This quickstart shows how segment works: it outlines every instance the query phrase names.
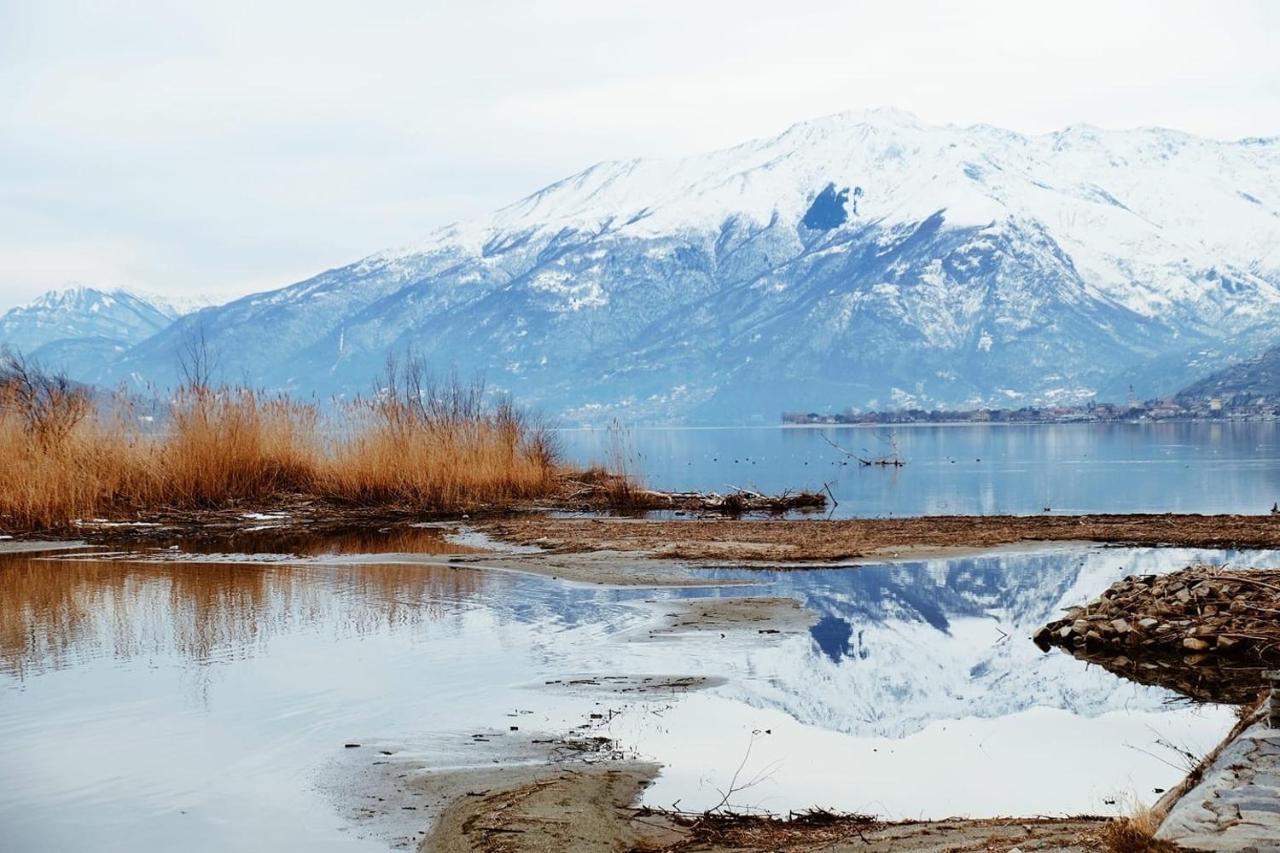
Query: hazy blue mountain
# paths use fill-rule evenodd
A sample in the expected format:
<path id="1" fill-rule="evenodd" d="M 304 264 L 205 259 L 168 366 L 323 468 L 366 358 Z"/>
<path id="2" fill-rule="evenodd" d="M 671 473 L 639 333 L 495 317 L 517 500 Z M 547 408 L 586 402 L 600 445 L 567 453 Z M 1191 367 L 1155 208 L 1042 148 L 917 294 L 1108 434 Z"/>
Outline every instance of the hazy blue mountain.
<path id="1" fill-rule="evenodd" d="M 439 369 L 484 373 L 490 383 L 569 421 L 609 418 L 714 421 L 775 420 L 781 410 L 1077 402 L 1094 397 L 1123 399 L 1131 382 L 1141 397 L 1174 392 L 1229 357 L 1267 346 L 1280 313 L 1280 140 L 1215 141 L 1165 129 L 1108 131 L 1079 126 L 1031 137 L 987 126 L 933 128 L 897 111 L 877 111 L 802 122 L 778 136 L 687 159 L 601 163 L 475 222 L 447 226 L 416 246 L 378 254 L 297 284 L 191 314 L 132 348 L 98 379 L 172 381 L 183 344 L 202 333 L 228 379 L 321 395 L 366 392 L 389 351 L 414 349 Z"/>
<path id="2" fill-rule="evenodd" d="M 108 291 L 82 286 L 43 294 L 28 304 L 14 308 L 0 316 L 0 344 L 32 358 L 47 369 L 67 371 L 77 378 L 93 378 L 102 372 L 103 366 L 117 359 L 128 349 L 170 325 L 179 313 L 162 300 L 145 297 L 120 289 Z"/>
<path id="3" fill-rule="evenodd" d="M 1187 399 L 1201 399 L 1218 398 L 1228 404 L 1246 404 L 1256 401 L 1263 400 L 1274 403 L 1280 396 L 1280 344 L 1216 371 L 1183 389 L 1178 396 Z"/>

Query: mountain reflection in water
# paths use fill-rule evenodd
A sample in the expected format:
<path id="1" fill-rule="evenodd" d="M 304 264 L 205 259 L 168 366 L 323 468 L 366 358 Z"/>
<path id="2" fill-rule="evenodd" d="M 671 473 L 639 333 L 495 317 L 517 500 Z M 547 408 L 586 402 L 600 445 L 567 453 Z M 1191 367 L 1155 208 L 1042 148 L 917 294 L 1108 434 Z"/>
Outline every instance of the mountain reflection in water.
<path id="1" fill-rule="evenodd" d="M 365 846 L 311 781 L 351 741 L 396 739 L 431 755 L 433 740 L 508 729 L 517 713 L 521 732 L 564 733 L 615 700 L 546 686 L 585 674 L 708 675 L 724 680 L 701 693 L 620 699 L 606 730 L 623 748 L 663 764 L 662 777 L 644 796 L 652 804 L 714 805 L 748 743 L 754 743 L 749 772 L 773 766 L 759 803 L 775 810 L 823 805 L 899 817 L 1098 811 L 1121 788 L 1167 787 L 1180 776 L 1160 742 L 1207 750 L 1231 724 L 1230 708 L 1196 708 L 1169 690 L 1133 684 L 1060 653 L 1040 653 L 1028 636 L 1062 607 L 1086 601 L 1124 574 L 1166 571 L 1197 561 L 1278 566 L 1280 555 L 1185 550 L 1076 547 L 960 559 L 800 571 L 706 570 L 712 577 L 754 579 L 753 586 L 644 590 L 566 584 L 544 577 L 425 565 L 304 559 L 265 562 L 227 555 L 226 542 L 189 557 L 166 552 L 167 562 L 120 562 L 91 554 L 0 557 L 0 779 L 0 820 L 15 850 L 61 849 L 92 835 L 102 850 L 172 849 L 180 836 L 189 849 L 225 849 L 250 832 L 277 850 L 361 849 Z M 751 594 L 794 596 L 814 613 L 810 629 L 777 636 L 744 631 L 651 638 L 649 630 L 675 600 Z M 315 553 L 346 552 L 361 545 L 314 545 Z M 972 775 L 982 785 L 953 784 Z"/>

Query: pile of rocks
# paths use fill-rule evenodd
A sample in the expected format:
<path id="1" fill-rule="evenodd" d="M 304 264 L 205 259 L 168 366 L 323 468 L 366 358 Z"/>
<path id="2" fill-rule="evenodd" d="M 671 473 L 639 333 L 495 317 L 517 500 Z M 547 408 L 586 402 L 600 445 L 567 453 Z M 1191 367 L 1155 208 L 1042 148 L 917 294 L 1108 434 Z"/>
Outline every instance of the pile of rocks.
<path id="1" fill-rule="evenodd" d="M 1192 566 L 1170 574 L 1133 576 L 1117 582 L 1087 606 L 1069 609 L 1065 617 L 1043 626 L 1033 638 L 1044 650 L 1056 645 L 1080 653 L 1117 653 L 1138 657 L 1149 654 L 1190 656 L 1193 663 L 1212 656 L 1262 663 L 1280 661 L 1280 570 L 1230 569 L 1214 566 Z"/>

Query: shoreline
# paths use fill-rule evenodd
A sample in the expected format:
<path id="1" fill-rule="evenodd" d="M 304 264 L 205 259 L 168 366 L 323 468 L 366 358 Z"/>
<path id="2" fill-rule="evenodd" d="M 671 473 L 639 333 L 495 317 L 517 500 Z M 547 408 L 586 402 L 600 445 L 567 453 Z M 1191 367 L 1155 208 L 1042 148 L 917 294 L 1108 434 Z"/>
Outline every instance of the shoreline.
<path id="1" fill-rule="evenodd" d="M 1280 515 L 1124 513 L 1005 515 L 935 515 L 876 518 L 781 517 L 758 515 L 731 517 L 706 512 L 677 518 L 591 514 L 566 515 L 555 506 L 457 514 L 427 514 L 381 508 L 344 508 L 286 502 L 186 513 L 141 514 L 129 519 L 90 519 L 57 529 L 11 530 L 0 542 L 80 542 L 90 545 L 142 545 L 179 540 L 212 543 L 247 534 L 323 537 L 365 531 L 413 527 L 474 531 L 502 548 L 518 548 L 543 555 L 606 552 L 697 563 L 731 560 L 752 564 L 846 563 L 865 559 L 949 557 L 1021 544 L 1066 543 L 1151 547 L 1280 550 Z"/>
<path id="2" fill-rule="evenodd" d="M 997 553 L 1103 545 L 1227 548 L 1280 546 L 1280 520 L 1268 516 L 1112 515 L 1066 516 L 949 516 L 867 520 L 669 520 L 522 516 L 408 523 L 384 530 L 427 529 L 457 553 L 354 553 L 290 558 L 283 562 L 330 565 L 391 563 L 538 574 L 568 583 L 638 586 L 749 586 L 753 581 L 700 578 L 698 570 L 736 561 L 739 569 L 798 570 Z M 648 851 L 790 849 L 939 851 L 947 849 L 1104 849 L 1106 832 L 1124 824 L 1114 817 L 984 818 L 920 821 L 880 821 L 867 816 L 818 813 L 813 822 L 727 814 L 707 816 L 650 811 L 638 806 L 639 796 L 661 768 L 601 750 L 569 761 L 546 761 L 511 739 L 512 754 L 496 750 L 492 766 L 429 769 L 414 799 L 391 798 L 402 829 L 415 820 L 415 830 L 397 836 L 423 850 L 494 851 L 529 849 L 624 849 Z M 262 512 L 223 513 L 209 529 L 192 522 L 176 526 L 110 523 L 78 529 L 76 539 L 9 539 L 0 541 L 0 556 L 121 545 L 139 550 L 105 558 L 166 563 L 164 552 L 145 550 L 186 535 L 207 546 L 228 535 L 297 535 L 309 520 Z M 743 591 L 728 598 L 650 605 L 656 616 L 640 642 L 673 642 L 684 636 L 731 630 L 767 634 L 803 631 L 809 615 L 796 601 Z M 234 555 L 216 552 L 171 558 L 216 562 Z M 677 682 L 681 689 L 696 689 L 710 682 L 690 676 Z M 574 735 L 551 733 L 552 742 L 563 749 Z M 406 769 L 398 760 L 378 761 L 388 769 Z"/>
<path id="3" fill-rule="evenodd" d="M 920 516 L 900 519 L 778 520 L 690 519 L 677 521 L 607 517 L 571 518 L 526 515 L 476 521 L 473 526 L 495 540 L 561 554 L 608 551 L 698 563 L 741 562 L 747 567 L 851 563 L 855 561 L 954 557 L 1004 546 L 1053 543 L 1085 543 L 1137 547 L 1182 547 L 1216 549 L 1280 549 L 1280 520 L 1273 516 L 1166 514 L 1096 514 L 1092 515 L 981 516 Z"/>

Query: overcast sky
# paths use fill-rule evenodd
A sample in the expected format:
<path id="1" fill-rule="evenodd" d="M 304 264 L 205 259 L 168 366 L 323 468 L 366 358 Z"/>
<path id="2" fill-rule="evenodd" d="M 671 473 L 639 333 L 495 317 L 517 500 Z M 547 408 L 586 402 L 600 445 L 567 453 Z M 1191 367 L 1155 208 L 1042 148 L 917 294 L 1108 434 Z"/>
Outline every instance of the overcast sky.
<path id="1" fill-rule="evenodd" d="M 1044 132 L 1082 121 L 1110 128 L 1161 124 L 1221 138 L 1280 134 L 1280 2 L 880 2 L 653 0 L 626 4 L 596 0 L 413 2 L 239 2 L 0 0 L 0 309 L 73 283 L 223 298 L 287 284 L 385 247 L 412 242 L 439 224 L 483 213 L 602 159 L 690 154 L 776 133 L 795 121 L 846 110 L 895 105 L 933 123 L 991 123 L 1026 132 Z"/>

